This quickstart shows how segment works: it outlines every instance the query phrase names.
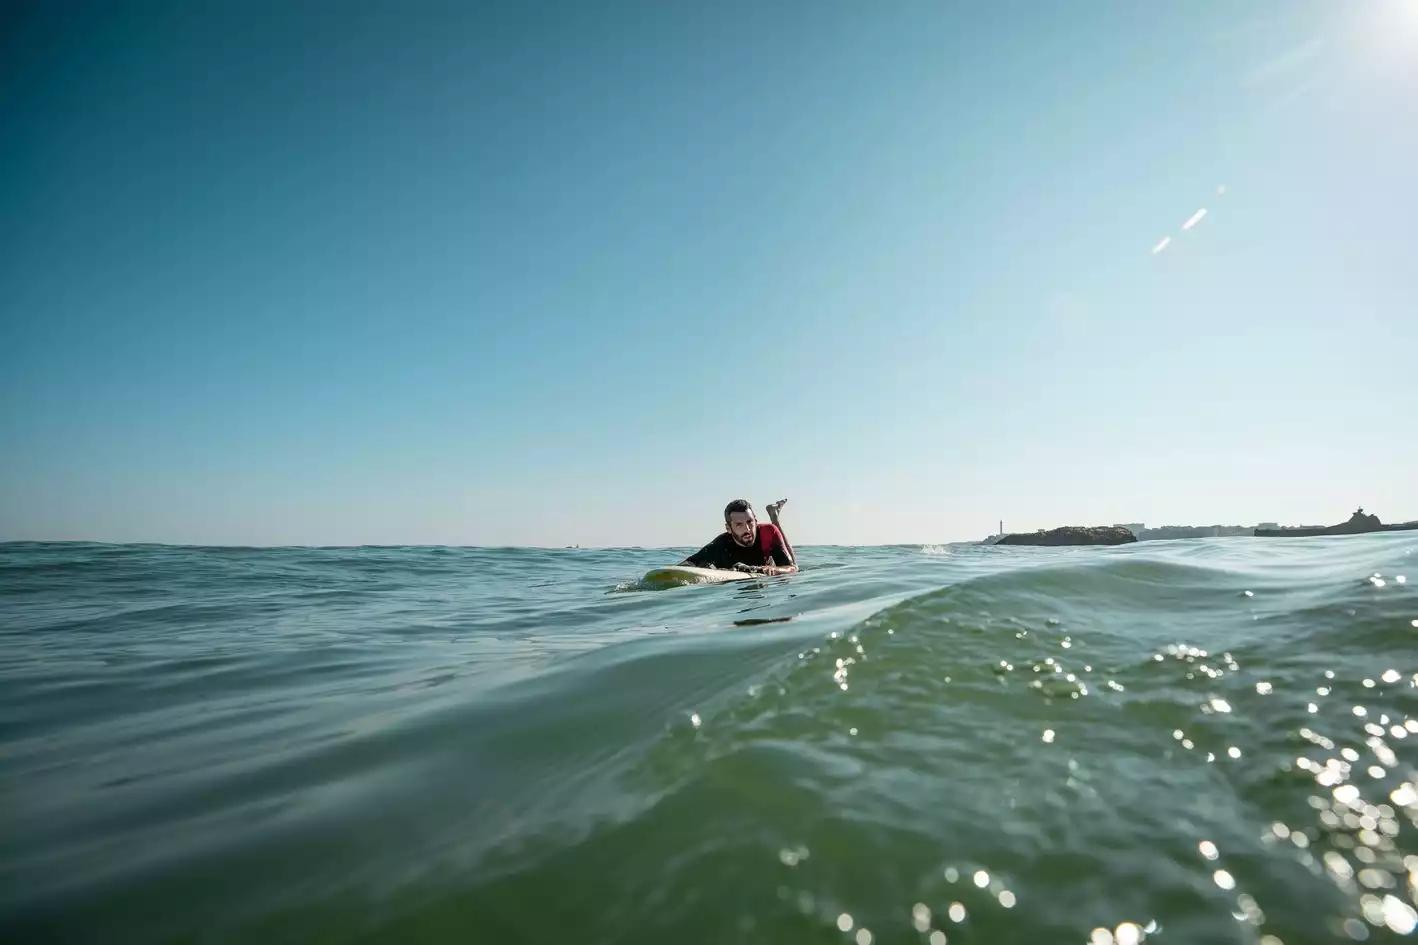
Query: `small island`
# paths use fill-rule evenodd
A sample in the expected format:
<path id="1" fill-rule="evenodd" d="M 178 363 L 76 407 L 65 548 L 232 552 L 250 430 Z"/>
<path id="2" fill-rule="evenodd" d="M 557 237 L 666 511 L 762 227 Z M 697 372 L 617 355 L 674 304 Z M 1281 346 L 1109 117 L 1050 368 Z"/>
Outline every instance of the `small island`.
<path id="1" fill-rule="evenodd" d="M 1137 537 L 1125 527 L 1115 526 L 1067 526 L 1030 533 L 1006 534 L 995 543 L 1002 545 L 1050 546 L 1098 545 L 1118 545 L 1138 541 Z"/>

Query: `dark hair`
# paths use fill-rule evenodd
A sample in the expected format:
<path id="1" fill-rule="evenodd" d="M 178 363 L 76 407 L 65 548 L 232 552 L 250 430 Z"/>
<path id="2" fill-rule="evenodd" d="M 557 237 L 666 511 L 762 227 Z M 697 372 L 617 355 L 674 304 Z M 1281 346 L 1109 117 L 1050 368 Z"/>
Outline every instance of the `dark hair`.
<path id="1" fill-rule="evenodd" d="M 744 512 L 752 514 L 754 510 L 748 500 L 744 499 L 735 499 L 727 504 L 724 510 L 724 518 L 727 523 L 731 514 L 738 512 Z"/>

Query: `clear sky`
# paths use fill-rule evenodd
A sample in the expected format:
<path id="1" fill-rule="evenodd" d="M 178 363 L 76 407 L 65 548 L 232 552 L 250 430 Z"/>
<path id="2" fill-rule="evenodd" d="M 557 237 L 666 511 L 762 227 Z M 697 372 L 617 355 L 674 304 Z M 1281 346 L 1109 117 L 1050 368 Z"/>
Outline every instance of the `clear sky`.
<path id="1" fill-rule="evenodd" d="M 698 545 L 714 535 L 726 500 L 787 497 L 794 543 L 938 542 L 1064 524 L 1334 523 L 1361 503 L 1390 521 L 1418 517 L 1418 1 L 727 3 L 152 3 L 6 3 L 0 29 L 0 538 L 271 544 Z"/>

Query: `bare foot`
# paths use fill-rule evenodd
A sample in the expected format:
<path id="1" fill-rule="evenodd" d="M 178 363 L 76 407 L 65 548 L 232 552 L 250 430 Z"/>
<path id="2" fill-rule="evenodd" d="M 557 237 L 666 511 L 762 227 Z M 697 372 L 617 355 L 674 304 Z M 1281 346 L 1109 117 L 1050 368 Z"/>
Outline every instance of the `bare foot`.
<path id="1" fill-rule="evenodd" d="M 788 500 L 786 498 L 778 500 L 776 503 L 771 503 L 766 506 L 766 511 L 769 516 L 771 522 L 776 525 L 778 522 L 780 510 L 786 505 Z"/>

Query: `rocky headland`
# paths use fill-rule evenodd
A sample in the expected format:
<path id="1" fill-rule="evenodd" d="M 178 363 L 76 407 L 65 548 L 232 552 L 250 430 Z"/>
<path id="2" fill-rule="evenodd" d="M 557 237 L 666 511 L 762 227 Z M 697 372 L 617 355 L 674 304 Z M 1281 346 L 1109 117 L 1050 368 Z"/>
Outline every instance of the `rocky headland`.
<path id="1" fill-rule="evenodd" d="M 1138 541 L 1137 537 L 1126 528 L 1119 526 L 1066 526 L 1048 530 L 1041 530 L 1035 533 L 1021 533 L 1004 535 L 997 543 L 1003 545 L 1055 546 L 1090 545 L 1118 545 Z"/>

